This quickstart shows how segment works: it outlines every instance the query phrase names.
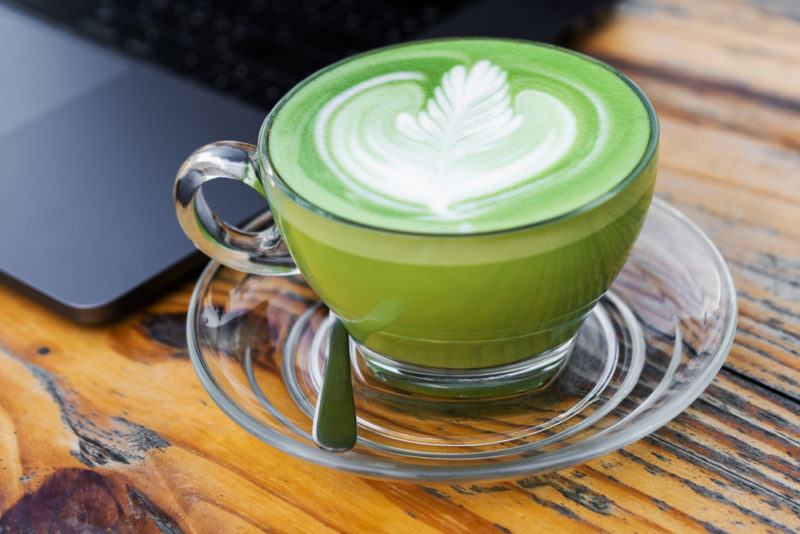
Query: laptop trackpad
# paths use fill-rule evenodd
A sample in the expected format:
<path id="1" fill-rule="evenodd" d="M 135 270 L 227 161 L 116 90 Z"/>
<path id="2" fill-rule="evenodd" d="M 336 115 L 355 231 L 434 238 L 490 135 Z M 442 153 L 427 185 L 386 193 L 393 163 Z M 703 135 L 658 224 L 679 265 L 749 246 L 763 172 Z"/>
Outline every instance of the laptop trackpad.
<path id="1" fill-rule="evenodd" d="M 0 233 L 0 275 L 5 274 L 71 308 L 92 309 L 108 305 L 186 259 L 195 251 L 177 224 L 171 197 L 172 180 L 182 160 L 196 148 L 216 139 L 255 140 L 265 111 L 250 107 L 136 60 L 128 60 L 0 7 L 0 182 L 0 226 L 9 230 Z M 210 203 L 236 222 L 267 207 L 264 199 L 251 190 L 241 191 L 227 187 Z"/>
<path id="2" fill-rule="evenodd" d="M 6 7 L 0 6 L 0 101 L 2 105 L 2 120 L 0 124 L 0 138 L 22 126 L 43 117 L 65 104 L 120 75 L 130 66 L 129 62 L 103 50 L 84 43 L 63 32 L 54 31 L 49 27 Z"/>

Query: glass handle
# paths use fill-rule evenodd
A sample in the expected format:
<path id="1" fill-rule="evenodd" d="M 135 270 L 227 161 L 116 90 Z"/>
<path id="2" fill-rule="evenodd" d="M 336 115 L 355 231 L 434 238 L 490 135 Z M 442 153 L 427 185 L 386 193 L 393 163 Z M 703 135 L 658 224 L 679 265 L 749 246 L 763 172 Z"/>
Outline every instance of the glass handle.
<path id="1" fill-rule="evenodd" d="M 298 274 L 298 270 L 286 247 L 271 215 L 267 219 L 267 228 L 255 232 L 247 231 L 231 226 L 211 211 L 203 195 L 202 184 L 215 179 L 228 179 L 237 180 L 250 186 L 266 199 L 266 195 L 258 175 L 258 169 L 255 163 L 256 147 L 250 144 L 230 141 L 220 141 L 202 147 L 189 156 L 179 170 L 174 187 L 173 196 L 177 217 L 183 230 L 197 248 L 214 260 L 226 266 L 245 272 L 262 275 L 283 276 Z"/>

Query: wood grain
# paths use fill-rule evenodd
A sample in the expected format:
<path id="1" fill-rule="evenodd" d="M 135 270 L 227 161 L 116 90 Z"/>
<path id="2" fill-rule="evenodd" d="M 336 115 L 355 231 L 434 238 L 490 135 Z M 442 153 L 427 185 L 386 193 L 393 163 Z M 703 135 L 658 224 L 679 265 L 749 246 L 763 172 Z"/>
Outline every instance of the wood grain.
<path id="1" fill-rule="evenodd" d="M 668 2 L 623 2 L 609 30 L 597 33 L 584 44 L 587 51 L 622 69 L 638 83 L 652 99 L 662 123 L 662 149 L 657 194 L 680 207 L 715 240 L 732 269 L 740 301 L 739 334 L 727 367 L 800 400 L 800 150 L 800 25 L 797 4 L 753 1 L 703 2 L 672 0 Z"/>
<path id="2" fill-rule="evenodd" d="M 205 394 L 191 368 L 185 348 L 184 327 L 190 284 L 180 287 L 140 312 L 103 327 L 74 326 L 9 289 L 0 289 L 0 533 L 103 531 L 152 532 L 548 532 L 800 532 L 800 116 L 800 4 L 791 1 L 721 0 L 635 0 L 622 3 L 607 25 L 579 46 L 628 73 L 652 98 L 664 126 L 658 193 L 683 210 L 715 240 L 733 271 L 740 303 L 739 333 L 726 366 L 702 397 L 665 428 L 625 449 L 580 466 L 547 475 L 495 483 L 428 486 L 361 479 L 322 469 L 268 448 L 227 419 Z"/>

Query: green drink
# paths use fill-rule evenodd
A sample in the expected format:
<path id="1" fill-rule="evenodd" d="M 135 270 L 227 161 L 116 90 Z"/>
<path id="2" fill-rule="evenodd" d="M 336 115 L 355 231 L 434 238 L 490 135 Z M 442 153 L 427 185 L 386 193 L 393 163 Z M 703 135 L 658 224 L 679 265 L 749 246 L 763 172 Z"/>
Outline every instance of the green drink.
<path id="1" fill-rule="evenodd" d="M 619 272 L 643 222 L 654 188 L 658 124 L 648 101 L 630 81 L 601 63 L 558 48 L 519 41 L 488 39 L 455 39 L 414 43 L 374 51 L 340 62 L 310 77 L 288 94 L 266 119 L 254 154 L 257 160 L 232 173 L 264 192 L 292 260 L 321 298 L 344 323 L 368 364 L 382 378 L 412 389 L 424 382 L 446 390 L 452 377 L 499 376 L 525 368 L 528 385 L 542 385 L 559 371 L 580 325 Z M 202 249 L 235 268 L 266 274 L 289 272 L 288 257 L 278 258 L 263 242 L 242 243 L 196 208 L 191 217 L 178 211 L 187 232 Z M 181 175 L 199 167 L 190 159 Z"/>

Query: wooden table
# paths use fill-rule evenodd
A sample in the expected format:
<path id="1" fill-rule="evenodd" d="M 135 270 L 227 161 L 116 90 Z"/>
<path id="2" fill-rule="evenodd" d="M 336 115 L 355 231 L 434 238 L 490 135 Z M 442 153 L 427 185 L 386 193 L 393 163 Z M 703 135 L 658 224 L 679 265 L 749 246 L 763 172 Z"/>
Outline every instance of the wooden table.
<path id="1" fill-rule="evenodd" d="M 739 295 L 739 330 L 727 364 L 702 397 L 674 421 L 646 439 L 591 462 L 551 474 L 498 483 L 427 486 L 360 479 L 307 464 L 267 447 L 226 418 L 207 396 L 192 371 L 185 348 L 184 328 L 189 282 L 146 309 L 105 327 L 77 327 L 6 288 L 0 292 L 0 532 L 58 532 L 90 527 L 137 532 L 246 532 L 260 530 L 286 532 L 581 532 L 799 532 L 800 523 L 800 223 L 800 3 L 789 0 L 633 0 L 620 5 L 608 25 L 580 45 L 582 49 L 620 68 L 643 87 L 655 104 L 662 121 L 663 141 L 658 193 L 693 218 L 720 247 L 733 272 Z"/>

